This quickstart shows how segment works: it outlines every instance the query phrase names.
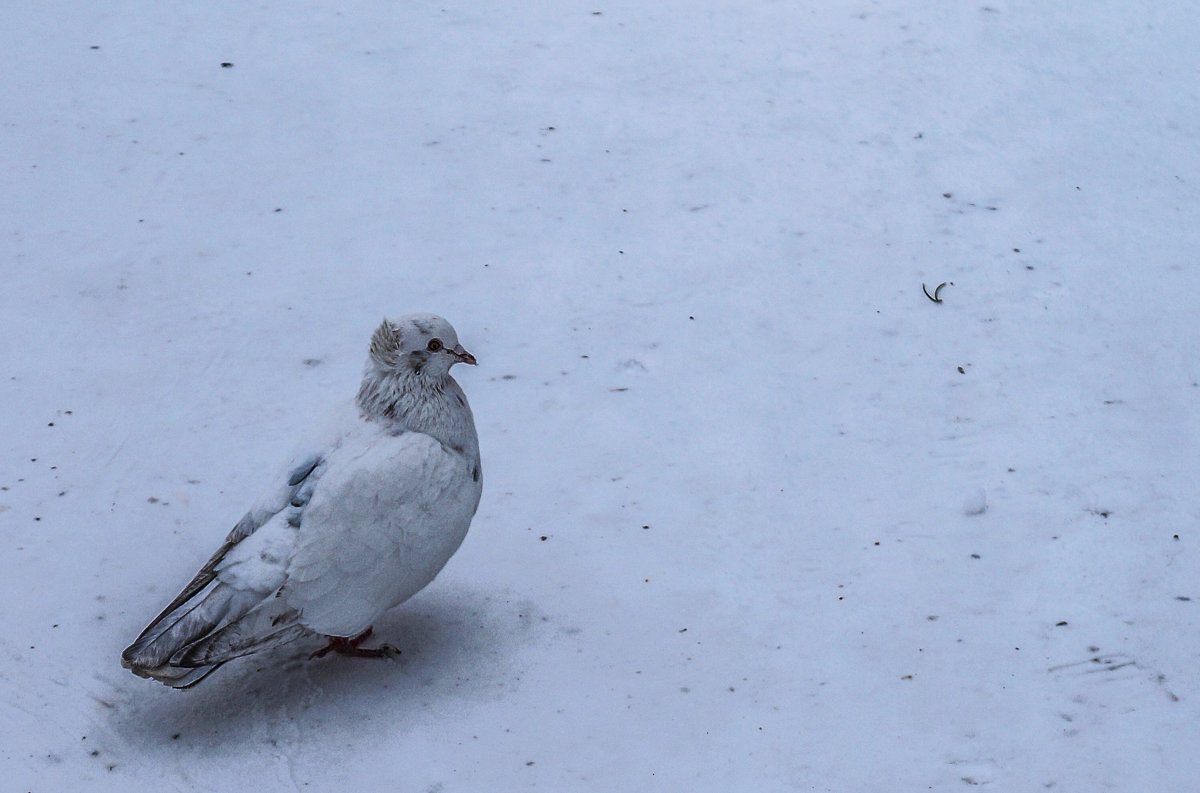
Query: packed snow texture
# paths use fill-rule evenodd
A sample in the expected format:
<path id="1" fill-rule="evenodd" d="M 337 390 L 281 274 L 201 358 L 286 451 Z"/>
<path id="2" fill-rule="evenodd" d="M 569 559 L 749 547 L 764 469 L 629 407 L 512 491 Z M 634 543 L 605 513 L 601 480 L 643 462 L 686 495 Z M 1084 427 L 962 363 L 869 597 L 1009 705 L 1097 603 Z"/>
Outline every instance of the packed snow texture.
<path id="1" fill-rule="evenodd" d="M 1200 777 L 1192 751 L 1200 717 L 1197 446 L 1200 399 L 1200 18 L 1191 4 L 1162 2 L 667 2 L 141 3 L 26 3 L 6 9 L 0 52 L 1 275 L 0 703 L 4 789 L 19 791 L 663 791 L 1194 790 Z M 368 335 L 382 317 L 417 311 L 446 315 L 481 366 L 457 374 L 476 414 L 487 477 L 481 507 L 463 547 L 432 586 L 376 624 L 377 637 L 403 649 L 396 662 L 277 653 L 227 665 L 193 692 L 174 692 L 121 670 L 119 653 L 269 485 L 297 433 L 356 390 Z"/>

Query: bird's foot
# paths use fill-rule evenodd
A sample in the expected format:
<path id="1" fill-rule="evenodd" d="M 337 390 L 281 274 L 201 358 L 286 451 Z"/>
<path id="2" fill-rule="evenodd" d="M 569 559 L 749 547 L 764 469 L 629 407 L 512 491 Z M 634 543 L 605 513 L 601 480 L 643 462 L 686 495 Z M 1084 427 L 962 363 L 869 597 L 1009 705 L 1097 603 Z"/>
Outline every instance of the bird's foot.
<path id="1" fill-rule="evenodd" d="M 345 656 L 368 658 L 394 658 L 401 654 L 401 650 L 385 643 L 377 648 L 363 648 L 358 646 L 372 635 L 373 628 L 369 627 L 359 635 L 349 638 L 343 637 L 329 636 L 329 645 L 312 653 L 310 658 L 320 658 L 332 651 Z"/>

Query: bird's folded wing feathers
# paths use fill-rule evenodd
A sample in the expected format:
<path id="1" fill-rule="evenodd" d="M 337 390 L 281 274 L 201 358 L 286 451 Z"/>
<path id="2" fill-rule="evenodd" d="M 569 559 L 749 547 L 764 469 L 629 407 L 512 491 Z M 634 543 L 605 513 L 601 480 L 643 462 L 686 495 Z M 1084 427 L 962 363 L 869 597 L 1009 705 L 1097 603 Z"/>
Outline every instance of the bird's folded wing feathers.
<path id="1" fill-rule="evenodd" d="M 162 624 L 165 619 L 212 583 L 216 578 L 220 566 L 230 551 L 280 512 L 301 499 L 307 500 L 320 477 L 320 468 L 325 459 L 325 452 L 300 456 L 298 463 L 288 466 L 286 484 L 277 489 L 275 493 L 247 512 L 229 533 L 222 544 L 181 592 L 153 620 L 126 652 L 127 655 L 146 645 L 168 629 L 169 625 Z"/>

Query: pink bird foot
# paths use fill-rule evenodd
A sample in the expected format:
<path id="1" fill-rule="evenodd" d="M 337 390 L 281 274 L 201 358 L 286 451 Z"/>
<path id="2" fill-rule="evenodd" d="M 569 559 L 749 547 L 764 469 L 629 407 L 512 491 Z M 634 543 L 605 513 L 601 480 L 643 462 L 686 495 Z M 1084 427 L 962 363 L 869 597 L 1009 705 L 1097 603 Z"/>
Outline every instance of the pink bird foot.
<path id="1" fill-rule="evenodd" d="M 368 658 L 392 658 L 401 654 L 400 650 L 390 645 L 384 644 L 377 648 L 362 648 L 358 646 L 373 634 L 373 627 L 368 627 L 365 631 L 351 638 L 332 636 L 326 637 L 330 640 L 327 646 L 312 653 L 310 659 L 321 658 L 331 652 L 346 656 Z"/>

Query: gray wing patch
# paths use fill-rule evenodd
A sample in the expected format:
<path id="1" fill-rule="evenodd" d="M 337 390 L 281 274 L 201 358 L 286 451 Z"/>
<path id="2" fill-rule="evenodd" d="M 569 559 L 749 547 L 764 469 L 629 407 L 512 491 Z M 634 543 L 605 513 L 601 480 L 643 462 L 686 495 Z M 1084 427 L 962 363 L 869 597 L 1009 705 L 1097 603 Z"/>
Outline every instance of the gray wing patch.
<path id="1" fill-rule="evenodd" d="M 292 471 L 287 482 L 289 487 L 295 487 L 301 484 L 316 468 L 325 459 L 320 455 L 316 455 L 304 461 Z"/>

